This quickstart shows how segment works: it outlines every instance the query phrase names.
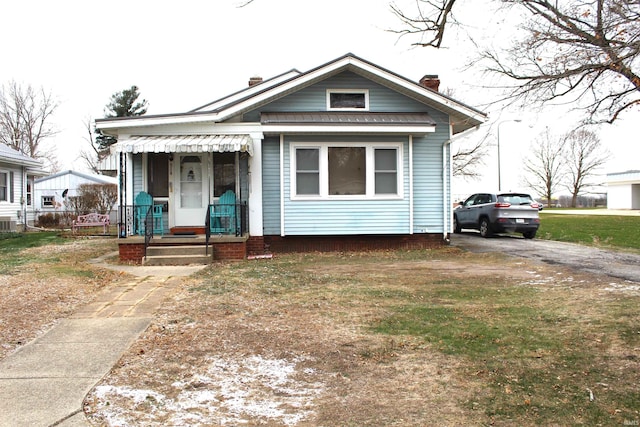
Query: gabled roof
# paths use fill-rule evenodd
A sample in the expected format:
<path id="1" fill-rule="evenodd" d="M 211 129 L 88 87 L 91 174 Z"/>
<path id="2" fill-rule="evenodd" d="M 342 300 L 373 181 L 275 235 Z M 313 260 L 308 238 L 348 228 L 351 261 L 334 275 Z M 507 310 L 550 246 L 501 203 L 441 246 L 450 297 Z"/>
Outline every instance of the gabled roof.
<path id="1" fill-rule="evenodd" d="M 159 125 L 198 123 L 218 123 L 260 107 L 337 74 L 348 70 L 443 112 L 450 116 L 454 135 L 475 127 L 487 121 L 487 115 L 481 111 L 466 105 L 443 94 L 420 85 L 399 75 L 349 53 L 325 64 L 303 73 L 294 70 L 238 92 L 187 113 L 162 115 L 104 119 L 96 119 L 96 126 L 106 133 L 117 133 L 121 129 Z"/>
<path id="2" fill-rule="evenodd" d="M 42 168 L 42 164 L 40 161 L 33 158 L 25 155 L 3 143 L 0 143 L 0 162 L 4 162 L 16 165 L 29 167 L 30 168 Z"/>

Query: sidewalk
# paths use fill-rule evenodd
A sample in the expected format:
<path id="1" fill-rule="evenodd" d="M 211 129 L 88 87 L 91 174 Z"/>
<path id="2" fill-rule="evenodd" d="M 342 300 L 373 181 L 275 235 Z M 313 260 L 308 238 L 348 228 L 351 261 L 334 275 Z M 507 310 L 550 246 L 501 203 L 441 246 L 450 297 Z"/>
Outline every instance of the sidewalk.
<path id="1" fill-rule="evenodd" d="M 200 270 L 205 266 L 168 267 L 110 266 L 97 259 L 93 264 L 133 274 L 137 277 L 127 282 L 102 290 L 92 303 L 80 308 L 69 318 L 60 321 L 46 333 L 0 361 L 0 427 L 37 426 L 55 426 L 70 427 L 89 426 L 82 409 L 83 399 L 91 389 L 113 366 L 127 349 L 149 325 L 155 312 L 168 292 L 180 282 L 180 277 L 189 275 Z"/>

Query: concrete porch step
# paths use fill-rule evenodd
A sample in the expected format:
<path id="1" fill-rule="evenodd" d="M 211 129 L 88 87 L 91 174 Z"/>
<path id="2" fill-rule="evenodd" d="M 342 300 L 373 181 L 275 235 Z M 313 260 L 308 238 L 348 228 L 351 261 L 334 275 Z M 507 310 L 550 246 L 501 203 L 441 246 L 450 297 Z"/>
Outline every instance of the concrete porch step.
<path id="1" fill-rule="evenodd" d="M 206 247 L 203 240 L 201 243 L 194 240 L 188 242 L 184 242 L 173 239 L 169 241 L 153 238 L 152 245 L 147 248 L 146 256 L 143 260 L 143 265 L 154 266 L 183 265 L 199 264 L 197 265 L 210 264 L 212 261 L 211 248 L 209 248 L 209 255 L 206 254 Z"/>
<path id="2" fill-rule="evenodd" d="M 212 263 L 212 255 L 201 255 L 147 255 L 147 257 L 142 259 L 142 264 L 146 266 L 173 266 L 182 265 L 180 266 L 189 265 L 206 265 Z"/>
<path id="3" fill-rule="evenodd" d="M 206 246 L 203 244 L 199 245 L 174 245 L 164 246 L 152 245 L 147 248 L 147 256 L 159 256 L 166 255 L 164 256 L 177 255 L 205 255 L 206 250 Z M 209 247 L 209 254 L 211 253 L 211 249 Z"/>

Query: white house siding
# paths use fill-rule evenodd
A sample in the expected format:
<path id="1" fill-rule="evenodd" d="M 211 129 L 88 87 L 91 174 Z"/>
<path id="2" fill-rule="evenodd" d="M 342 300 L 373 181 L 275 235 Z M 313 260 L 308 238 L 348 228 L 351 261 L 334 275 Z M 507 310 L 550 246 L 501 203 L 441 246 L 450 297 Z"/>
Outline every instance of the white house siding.
<path id="1" fill-rule="evenodd" d="M 10 218 L 11 221 L 22 222 L 18 220 L 18 212 L 19 210 L 22 217 L 23 206 L 22 208 L 21 202 L 23 183 L 23 172 L 22 168 L 7 164 L 0 163 L 0 172 L 8 173 L 9 185 L 7 197 L 8 201 L 0 201 L 0 218 Z"/>
<path id="2" fill-rule="evenodd" d="M 607 207 L 610 209 L 640 209 L 640 171 L 634 170 L 617 173 L 612 173 L 607 175 Z"/>
<path id="3" fill-rule="evenodd" d="M 34 185 L 34 206 L 37 211 L 60 210 L 65 210 L 65 200 L 63 194 L 67 197 L 73 197 L 77 196 L 80 185 L 85 184 L 100 184 L 105 183 L 116 184 L 117 180 L 113 177 L 101 176 L 96 176 L 80 173 L 73 171 L 66 171 L 35 180 Z M 55 201 L 55 206 L 51 207 L 42 206 L 42 200 L 44 196 L 53 197 Z"/>

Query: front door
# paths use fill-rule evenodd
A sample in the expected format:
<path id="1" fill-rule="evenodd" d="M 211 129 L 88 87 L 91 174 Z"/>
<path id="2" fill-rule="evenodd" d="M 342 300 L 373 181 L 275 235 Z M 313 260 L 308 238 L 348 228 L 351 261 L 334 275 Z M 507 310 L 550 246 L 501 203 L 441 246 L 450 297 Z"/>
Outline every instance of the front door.
<path id="1" fill-rule="evenodd" d="M 203 153 L 177 154 L 177 160 L 174 164 L 174 183 L 175 187 L 174 192 L 174 225 L 180 227 L 202 227 L 205 223 L 205 217 L 207 209 L 209 203 L 210 179 L 208 160 L 208 155 Z"/>

